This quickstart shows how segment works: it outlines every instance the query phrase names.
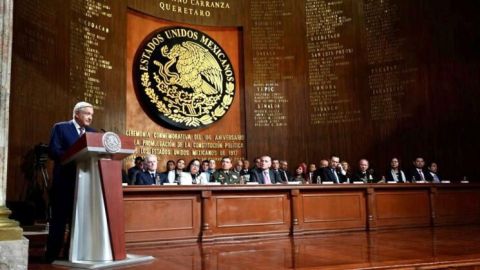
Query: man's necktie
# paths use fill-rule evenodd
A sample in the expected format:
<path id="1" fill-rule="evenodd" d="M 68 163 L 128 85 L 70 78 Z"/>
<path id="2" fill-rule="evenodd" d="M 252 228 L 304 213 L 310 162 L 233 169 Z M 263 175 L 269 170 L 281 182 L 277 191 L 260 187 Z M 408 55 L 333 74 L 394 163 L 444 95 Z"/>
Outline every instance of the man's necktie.
<path id="1" fill-rule="evenodd" d="M 80 127 L 79 130 L 79 135 L 82 136 L 85 132 L 85 128 L 84 127 Z"/>
<path id="2" fill-rule="evenodd" d="M 418 170 L 418 172 L 420 176 L 421 180 L 425 180 L 424 174 L 423 174 L 422 170 Z"/>
<path id="3" fill-rule="evenodd" d="M 339 183 L 339 179 L 337 174 L 336 173 L 335 169 L 331 169 L 331 171 L 335 178 L 335 182 L 338 183 Z"/>
<path id="4" fill-rule="evenodd" d="M 268 170 L 264 170 L 266 171 L 263 171 L 264 179 L 264 183 L 267 184 L 271 184 L 271 181 L 270 176 Z"/>

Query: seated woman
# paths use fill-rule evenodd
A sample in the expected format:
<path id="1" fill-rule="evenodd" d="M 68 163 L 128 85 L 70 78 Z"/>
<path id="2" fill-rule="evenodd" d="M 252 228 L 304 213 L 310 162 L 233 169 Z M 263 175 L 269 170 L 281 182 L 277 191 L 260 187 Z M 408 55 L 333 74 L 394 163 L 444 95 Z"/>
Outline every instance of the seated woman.
<path id="1" fill-rule="evenodd" d="M 295 173 L 293 177 L 290 181 L 299 182 L 302 184 L 304 184 L 308 183 L 306 174 L 307 170 L 306 165 L 305 163 L 302 163 L 298 165 L 295 171 Z"/>
<path id="2" fill-rule="evenodd" d="M 390 168 L 386 170 L 385 178 L 386 182 L 404 183 L 408 182 L 404 172 L 400 169 L 400 163 L 399 159 L 394 157 L 391 161 L 390 164 Z"/>
<path id="3" fill-rule="evenodd" d="M 193 184 L 207 184 L 208 182 L 208 180 L 206 176 L 206 173 L 202 172 L 200 172 L 200 165 L 201 163 L 199 159 L 194 159 L 190 161 L 188 168 L 190 175 L 192 185 Z M 188 177 L 186 177 L 188 183 Z"/>
<path id="4" fill-rule="evenodd" d="M 432 183 L 439 183 L 441 180 L 441 178 L 438 173 L 438 166 L 436 162 L 431 162 L 429 166 L 428 167 L 429 173 L 432 175 L 433 179 Z"/>
<path id="5" fill-rule="evenodd" d="M 192 184 L 191 174 L 184 171 L 185 167 L 185 160 L 183 159 L 178 159 L 177 162 L 175 170 L 169 172 L 168 175 L 167 179 L 167 183 L 175 183 L 184 185 Z"/>

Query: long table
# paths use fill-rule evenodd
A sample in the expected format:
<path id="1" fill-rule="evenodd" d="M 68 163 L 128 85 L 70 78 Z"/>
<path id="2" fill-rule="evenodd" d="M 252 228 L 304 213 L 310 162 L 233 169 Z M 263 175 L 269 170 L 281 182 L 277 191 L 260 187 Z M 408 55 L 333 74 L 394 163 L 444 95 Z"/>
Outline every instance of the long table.
<path id="1" fill-rule="evenodd" d="M 124 187 L 125 226 L 126 241 L 129 246 L 200 241 L 204 242 L 311 234 L 315 233 L 344 231 L 365 230 L 461 224 L 474 224 L 480 222 L 480 184 L 341 184 L 339 185 L 241 185 L 219 186 L 132 186 Z"/>

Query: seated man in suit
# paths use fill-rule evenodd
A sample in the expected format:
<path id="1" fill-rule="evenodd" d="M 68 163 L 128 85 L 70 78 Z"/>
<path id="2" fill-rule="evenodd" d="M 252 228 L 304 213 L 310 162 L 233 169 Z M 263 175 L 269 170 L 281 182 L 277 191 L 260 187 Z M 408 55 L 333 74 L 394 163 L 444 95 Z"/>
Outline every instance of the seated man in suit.
<path id="1" fill-rule="evenodd" d="M 280 173 L 280 177 L 282 181 L 283 182 L 287 182 L 291 180 L 291 178 L 293 178 L 292 174 L 288 171 L 288 162 L 285 160 L 280 160 L 280 170 L 279 168 Z"/>
<path id="2" fill-rule="evenodd" d="M 276 173 L 276 177 L 280 177 L 280 171 L 279 173 L 280 165 L 279 159 L 273 158 L 272 160 L 272 164 L 270 169 L 272 170 L 275 175 Z"/>
<path id="3" fill-rule="evenodd" d="M 231 158 L 226 156 L 222 158 L 221 163 L 221 169 L 214 172 L 213 173 L 211 178 L 211 182 L 219 182 L 223 184 L 239 184 L 240 182 L 240 174 L 237 172 L 231 170 L 232 167 Z"/>
<path id="4" fill-rule="evenodd" d="M 416 157 L 416 158 L 413 162 L 413 164 L 414 168 L 410 170 L 409 177 L 410 178 L 412 182 L 421 181 L 427 181 L 432 182 L 433 178 L 431 174 L 424 168 L 425 164 L 423 157 Z"/>
<path id="5" fill-rule="evenodd" d="M 441 180 L 441 178 L 439 174 L 438 173 L 438 166 L 436 162 L 431 162 L 429 166 L 428 165 L 428 170 L 431 175 L 432 175 L 433 181 L 435 183 L 439 183 Z"/>
<path id="6" fill-rule="evenodd" d="M 323 169 L 321 178 L 323 183 L 324 182 L 332 182 L 336 184 L 343 183 L 346 181 L 345 175 L 341 172 L 340 158 L 336 155 L 332 155 L 330 158 L 329 165 L 328 167 Z"/>
<path id="7" fill-rule="evenodd" d="M 240 159 L 236 161 L 235 164 L 234 168 L 233 169 L 234 171 L 240 174 L 241 170 L 242 172 L 243 166 L 243 161 Z"/>
<path id="8" fill-rule="evenodd" d="M 156 155 L 148 154 L 149 155 L 145 156 L 146 168 L 144 172 L 138 174 L 137 177 L 136 181 L 136 185 L 160 185 L 161 183 L 160 175 L 157 171 L 157 159 Z"/>
<path id="9" fill-rule="evenodd" d="M 358 182 L 371 183 L 375 182 L 375 178 L 373 174 L 373 170 L 369 168 L 369 163 L 367 159 L 360 159 L 359 162 L 359 170 L 354 174 L 353 178 L 354 182 Z"/>
<path id="10" fill-rule="evenodd" d="M 245 159 L 244 161 L 243 159 L 243 163 L 242 170 L 240 171 L 240 175 L 250 175 L 250 165 L 249 160 Z"/>
<path id="11" fill-rule="evenodd" d="M 309 183 L 317 183 L 317 180 L 315 178 L 317 167 L 316 169 L 316 164 L 312 163 L 308 165 L 308 171 L 306 175 L 306 181 Z"/>
<path id="12" fill-rule="evenodd" d="M 324 171 L 327 167 L 328 169 L 328 160 L 324 159 L 320 160 L 318 169 L 315 172 L 314 179 L 314 183 L 320 184 L 323 180 L 324 182 L 323 176 L 324 178 Z"/>
<path id="13" fill-rule="evenodd" d="M 282 182 L 279 177 L 275 174 L 273 172 L 270 168 L 272 163 L 271 158 L 270 156 L 262 156 L 257 164 L 258 168 L 252 170 L 251 177 L 251 181 L 253 182 L 257 182 L 260 184 L 271 184 L 282 183 Z"/>
<path id="14" fill-rule="evenodd" d="M 142 172 L 143 172 L 144 168 L 143 167 L 144 164 L 144 160 L 141 156 L 137 156 L 134 161 L 134 166 L 128 169 L 128 184 L 130 185 L 134 185 L 136 181 L 137 175 Z"/>

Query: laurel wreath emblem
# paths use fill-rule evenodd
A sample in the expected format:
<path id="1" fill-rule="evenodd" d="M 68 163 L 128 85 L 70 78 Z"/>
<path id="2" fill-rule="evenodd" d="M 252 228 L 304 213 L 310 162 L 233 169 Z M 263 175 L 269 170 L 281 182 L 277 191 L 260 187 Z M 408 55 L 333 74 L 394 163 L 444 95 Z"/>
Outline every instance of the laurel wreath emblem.
<path id="1" fill-rule="evenodd" d="M 188 129 L 203 127 L 214 123 L 226 114 L 233 102 L 235 95 L 235 79 L 232 65 L 223 49 L 209 37 L 197 30 L 183 27 L 172 27 L 157 30 L 151 33 L 144 41 L 143 46 L 138 49 L 134 66 L 138 67 L 142 60 L 143 67 L 134 70 L 135 89 L 139 100 L 143 108 L 154 120 L 173 128 Z M 167 31 L 187 32 L 194 33 L 195 38 L 183 36 L 181 37 L 167 38 Z M 148 59 L 139 60 L 145 53 L 149 54 Z M 157 39 L 154 48 L 151 38 Z M 214 48 L 206 44 L 215 44 Z M 158 42 L 159 38 L 163 42 Z M 208 39 L 210 43 L 204 41 Z"/>

